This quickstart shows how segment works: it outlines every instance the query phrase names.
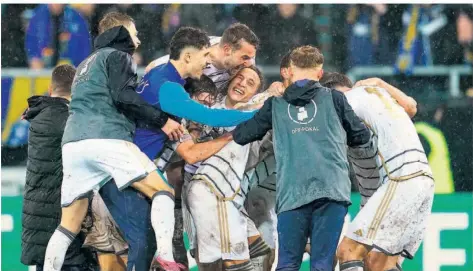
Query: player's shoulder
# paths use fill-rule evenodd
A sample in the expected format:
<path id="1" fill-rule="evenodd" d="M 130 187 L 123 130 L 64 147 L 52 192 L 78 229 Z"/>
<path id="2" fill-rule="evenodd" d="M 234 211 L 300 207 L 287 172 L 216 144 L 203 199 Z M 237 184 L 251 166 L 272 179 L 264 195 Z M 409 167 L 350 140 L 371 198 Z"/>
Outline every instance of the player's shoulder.
<path id="1" fill-rule="evenodd" d="M 164 55 L 166 56 L 163 56 L 155 60 L 155 68 L 162 65 L 167 63 L 168 61 L 169 63 L 170 57 L 169 55 Z"/>
<path id="2" fill-rule="evenodd" d="M 349 100 L 357 100 L 361 99 L 366 95 L 369 93 L 366 89 L 370 89 L 374 87 L 362 86 L 358 86 L 360 87 L 352 88 L 351 90 L 344 92 L 344 94 L 348 101 Z"/>

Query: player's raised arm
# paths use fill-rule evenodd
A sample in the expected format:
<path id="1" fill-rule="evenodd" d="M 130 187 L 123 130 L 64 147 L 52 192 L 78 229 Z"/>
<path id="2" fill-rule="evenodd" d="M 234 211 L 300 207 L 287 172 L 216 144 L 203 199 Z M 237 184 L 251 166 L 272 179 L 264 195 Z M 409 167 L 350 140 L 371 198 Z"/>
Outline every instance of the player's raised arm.
<path id="1" fill-rule="evenodd" d="M 254 111 L 248 112 L 242 112 L 237 110 L 213 109 L 203 105 L 191 99 L 182 86 L 176 83 L 167 82 L 162 85 L 159 94 L 160 104 L 163 111 L 172 115 L 196 122 L 214 127 L 230 127 L 235 126 L 253 117 L 255 113 Z"/>
<path id="2" fill-rule="evenodd" d="M 415 116 L 417 112 L 417 102 L 411 97 L 407 95 L 397 88 L 391 85 L 379 78 L 367 78 L 369 79 L 362 80 L 357 82 L 354 87 L 363 86 L 375 86 L 380 87 L 387 90 L 390 95 L 403 107 L 406 112 L 411 118 Z"/>
<path id="3" fill-rule="evenodd" d="M 225 145 L 232 141 L 232 137 L 230 133 L 227 133 L 216 139 L 209 141 L 200 143 L 196 143 L 192 140 L 188 140 L 180 143 L 176 149 L 176 152 L 189 164 L 194 164 L 205 160 L 209 158 L 220 151 Z"/>
<path id="4" fill-rule="evenodd" d="M 257 112 L 253 118 L 237 126 L 233 132 L 233 137 L 234 141 L 240 145 L 245 145 L 249 143 L 253 142 L 257 140 L 261 140 L 272 127 L 272 102 L 273 98 L 271 96 L 264 104 L 260 111 Z"/>

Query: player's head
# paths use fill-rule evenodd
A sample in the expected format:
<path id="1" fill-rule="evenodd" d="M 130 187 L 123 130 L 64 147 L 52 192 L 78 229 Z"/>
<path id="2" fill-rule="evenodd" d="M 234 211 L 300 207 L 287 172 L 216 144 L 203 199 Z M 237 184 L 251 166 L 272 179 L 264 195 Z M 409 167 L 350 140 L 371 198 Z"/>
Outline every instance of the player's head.
<path id="1" fill-rule="evenodd" d="M 321 84 L 325 87 L 338 90 L 342 92 L 344 92 L 349 91 L 352 87 L 353 89 L 353 84 L 349 78 L 347 76 L 340 73 L 332 72 L 328 72 L 323 75 L 323 76 L 320 81 Z"/>
<path id="2" fill-rule="evenodd" d="M 323 68 L 324 58 L 322 53 L 314 46 L 307 45 L 293 49 L 289 57 L 289 64 L 288 73 L 289 81 L 291 84 L 299 80 L 305 79 L 309 79 L 318 81 L 323 75 Z"/>
<path id="3" fill-rule="evenodd" d="M 286 88 L 290 85 L 289 81 L 290 77 L 289 76 L 288 69 L 290 65 L 290 55 L 291 51 L 290 51 L 284 55 L 281 60 L 280 67 L 280 75 L 282 79 L 282 83 L 283 83 L 285 88 Z"/>
<path id="4" fill-rule="evenodd" d="M 56 16 L 61 14 L 62 13 L 63 13 L 65 6 L 65 4 L 48 4 L 48 8 L 51 14 L 56 15 Z"/>
<path id="5" fill-rule="evenodd" d="M 52 97 L 61 97 L 65 98 L 70 99 L 71 93 L 71 88 L 72 84 L 76 71 L 76 70 L 73 66 L 68 64 L 63 64 L 65 65 L 60 65 L 55 68 L 52 73 L 51 82 L 49 89 L 49 95 Z"/>
<path id="6" fill-rule="evenodd" d="M 254 59 L 260 42 L 259 39 L 253 31 L 249 27 L 244 24 L 236 23 L 229 26 L 224 32 L 221 38 L 219 45 L 222 51 L 222 64 L 225 69 L 230 70 L 243 66 L 247 67 L 254 64 Z"/>
<path id="7" fill-rule="evenodd" d="M 184 69 L 184 73 L 183 77 L 190 77 L 195 79 L 199 79 L 203 73 L 203 69 L 209 64 L 209 49 L 210 43 L 209 38 L 203 30 L 191 27 L 181 27 L 173 36 L 170 43 L 170 60 L 178 61 L 180 66 Z"/>
<path id="8" fill-rule="evenodd" d="M 138 32 L 136 28 L 134 20 L 129 16 L 125 14 L 117 12 L 111 12 L 104 15 L 104 16 L 99 23 L 99 34 L 101 34 L 108 30 L 118 26 L 124 26 L 128 31 L 133 41 L 135 48 L 138 48 L 141 43 L 138 37 Z"/>
<path id="9" fill-rule="evenodd" d="M 210 78 L 203 74 L 200 79 L 188 78 L 184 87 L 191 97 L 193 99 L 200 103 L 210 107 L 215 103 L 216 98 L 219 93 L 216 86 Z"/>
<path id="10" fill-rule="evenodd" d="M 227 92 L 227 100 L 234 105 L 238 103 L 245 103 L 249 101 L 252 97 L 258 93 L 261 93 L 264 89 L 264 80 L 263 76 L 261 72 L 257 67 L 252 65 L 253 66 L 245 67 L 241 68 L 230 81 L 228 85 Z"/>

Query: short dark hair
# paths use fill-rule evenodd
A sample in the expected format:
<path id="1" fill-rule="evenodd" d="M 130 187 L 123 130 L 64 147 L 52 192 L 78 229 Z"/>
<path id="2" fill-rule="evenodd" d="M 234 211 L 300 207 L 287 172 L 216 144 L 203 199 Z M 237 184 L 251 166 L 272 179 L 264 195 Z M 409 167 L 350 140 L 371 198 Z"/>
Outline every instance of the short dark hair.
<path id="1" fill-rule="evenodd" d="M 52 92 L 60 96 L 71 96 L 71 88 L 72 84 L 76 71 L 76 70 L 72 65 L 68 64 L 64 64 L 56 67 L 53 71 L 51 78 Z"/>
<path id="2" fill-rule="evenodd" d="M 114 27 L 119 26 L 124 26 L 134 22 L 133 18 L 123 13 L 117 12 L 110 12 L 106 14 L 105 14 L 101 20 L 100 20 L 98 28 L 100 34 Z"/>
<path id="3" fill-rule="evenodd" d="M 210 47 L 210 41 L 208 36 L 206 32 L 200 29 L 192 27 L 181 27 L 173 36 L 170 43 L 170 59 L 175 60 L 179 60 L 182 50 L 187 47 L 192 47 L 200 50 L 205 47 Z"/>
<path id="4" fill-rule="evenodd" d="M 313 46 L 307 45 L 305 46 L 298 47 L 291 51 L 290 58 L 290 62 L 295 66 L 299 68 L 306 69 L 316 68 L 324 63 L 324 59 L 323 55 L 319 50 L 319 49 Z"/>
<path id="5" fill-rule="evenodd" d="M 186 80 L 184 87 L 188 94 L 192 97 L 204 92 L 208 93 L 215 98 L 217 97 L 218 93 L 218 92 L 217 88 L 215 84 L 208 76 L 204 75 L 202 75 L 200 79 L 188 78 Z"/>
<path id="6" fill-rule="evenodd" d="M 326 72 L 321 79 L 320 82 L 323 86 L 328 88 L 335 89 L 335 87 L 340 86 L 351 88 L 353 87 L 353 83 L 351 81 L 347 76 L 340 73 L 334 72 Z"/>
<path id="7" fill-rule="evenodd" d="M 220 44 L 229 44 L 235 51 L 241 48 L 240 42 L 242 39 L 252 45 L 257 49 L 259 48 L 260 41 L 256 34 L 250 29 L 247 25 L 239 23 L 235 23 L 226 28 L 220 40 Z"/>
<path id="8" fill-rule="evenodd" d="M 287 68 L 290 66 L 290 57 L 291 51 L 287 52 L 282 58 L 280 64 L 280 69 Z"/>

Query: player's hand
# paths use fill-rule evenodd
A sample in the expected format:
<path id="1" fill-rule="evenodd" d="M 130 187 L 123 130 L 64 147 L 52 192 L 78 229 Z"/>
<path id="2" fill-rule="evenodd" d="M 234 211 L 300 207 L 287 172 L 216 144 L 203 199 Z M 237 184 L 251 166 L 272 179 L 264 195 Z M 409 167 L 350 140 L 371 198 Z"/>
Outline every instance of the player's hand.
<path id="1" fill-rule="evenodd" d="M 165 125 L 162 127 L 162 131 L 167 135 L 170 140 L 175 141 L 179 140 L 182 135 L 183 135 L 185 130 L 183 126 L 179 123 L 169 118 Z"/>
<path id="2" fill-rule="evenodd" d="M 367 78 L 369 79 L 361 80 L 355 83 L 354 88 L 356 87 L 363 86 L 368 86 L 381 87 L 381 85 L 384 81 L 379 78 Z"/>
<path id="3" fill-rule="evenodd" d="M 267 90 L 267 92 L 271 94 L 271 96 L 274 96 L 279 97 L 283 95 L 285 90 L 284 84 L 282 82 L 276 81 L 271 84 Z"/>

